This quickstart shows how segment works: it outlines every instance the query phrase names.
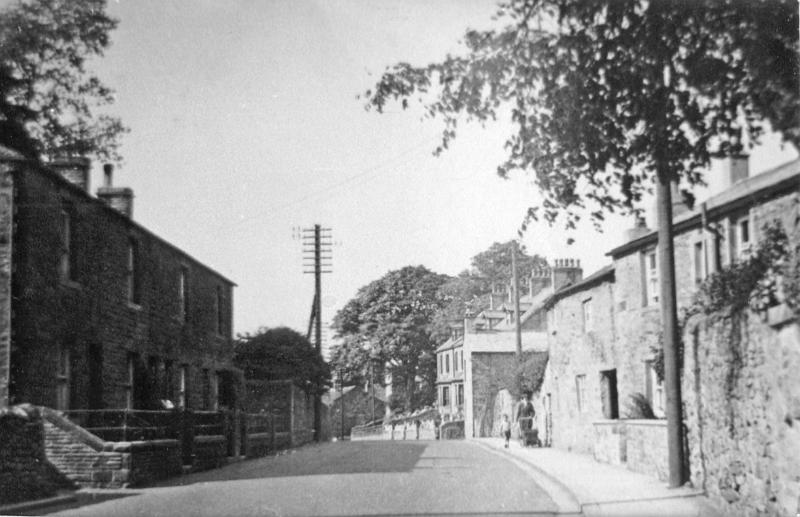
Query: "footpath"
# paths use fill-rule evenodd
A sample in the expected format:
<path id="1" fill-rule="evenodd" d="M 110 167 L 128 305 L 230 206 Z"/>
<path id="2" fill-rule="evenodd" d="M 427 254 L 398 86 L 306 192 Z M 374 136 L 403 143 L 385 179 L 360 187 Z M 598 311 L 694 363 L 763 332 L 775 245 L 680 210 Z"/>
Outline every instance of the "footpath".
<path id="1" fill-rule="evenodd" d="M 532 476 L 537 483 L 549 493 L 563 514 L 591 516 L 633 516 L 722 517 L 700 490 L 683 487 L 672 489 L 667 487 L 667 483 L 649 476 L 630 471 L 624 467 L 597 462 L 592 457 L 551 448 L 521 447 L 517 441 L 512 441 L 506 450 L 501 438 L 482 438 L 472 440 L 483 447 L 510 459 Z"/>

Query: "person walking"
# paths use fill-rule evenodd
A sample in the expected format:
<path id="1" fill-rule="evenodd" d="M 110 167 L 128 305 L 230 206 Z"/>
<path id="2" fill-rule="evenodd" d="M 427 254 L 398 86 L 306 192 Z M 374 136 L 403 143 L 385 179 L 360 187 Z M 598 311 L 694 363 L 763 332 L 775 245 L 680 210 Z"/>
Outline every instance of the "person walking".
<path id="1" fill-rule="evenodd" d="M 509 447 L 509 442 L 511 434 L 511 425 L 507 414 L 503 414 L 503 420 L 501 423 L 501 435 L 505 438 L 505 443 L 504 447 L 507 448 Z"/>

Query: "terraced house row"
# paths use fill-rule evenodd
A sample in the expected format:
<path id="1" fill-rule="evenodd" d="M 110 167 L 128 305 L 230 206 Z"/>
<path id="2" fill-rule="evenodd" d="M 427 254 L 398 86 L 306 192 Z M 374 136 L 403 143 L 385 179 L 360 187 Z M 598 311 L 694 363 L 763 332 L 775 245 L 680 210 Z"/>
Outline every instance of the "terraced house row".
<path id="1" fill-rule="evenodd" d="M 89 161 L 84 159 L 58 160 L 45 167 L 22 161 L 12 150 L 0 149 L 0 256 L 0 406 L 22 401 L 64 410 L 113 408 L 150 409 L 176 406 L 206 409 L 235 406 L 236 370 L 231 366 L 233 282 L 133 221 L 133 194 L 130 189 L 114 187 L 111 166 L 105 167 L 105 183 L 93 197 L 89 192 Z"/>
<path id="2" fill-rule="evenodd" d="M 535 271 L 521 300 L 522 345 L 528 354 L 538 352 L 546 368 L 530 367 L 539 374 L 540 388 L 535 397 L 539 432 L 545 445 L 593 455 L 597 460 L 621 465 L 665 479 L 668 473 L 664 388 L 658 370 L 661 341 L 661 316 L 657 233 L 640 221 L 628 232 L 626 242 L 608 251 L 612 263 L 585 277 L 577 259 L 553 260 L 548 271 Z M 795 508 L 800 494 L 800 403 L 800 329 L 795 312 L 782 301 L 780 286 L 757 307 L 710 315 L 698 314 L 682 316 L 681 386 L 691 482 L 744 513 L 759 511 L 784 513 Z M 747 156 L 720 159 L 711 175 L 712 194 L 689 209 L 674 195 L 674 239 L 678 308 L 682 315 L 691 307 L 702 284 L 712 273 L 744 263 L 768 237 L 765 229 L 778 223 L 788 237 L 788 250 L 800 244 L 800 159 L 751 176 Z M 441 413 L 464 419 L 466 437 L 496 435 L 502 413 L 513 414 L 514 317 L 509 297 L 506 303 L 465 319 L 437 354 L 463 357 L 463 372 L 439 371 Z M 456 407 L 441 391 L 459 381 L 464 383 L 464 403 Z"/>

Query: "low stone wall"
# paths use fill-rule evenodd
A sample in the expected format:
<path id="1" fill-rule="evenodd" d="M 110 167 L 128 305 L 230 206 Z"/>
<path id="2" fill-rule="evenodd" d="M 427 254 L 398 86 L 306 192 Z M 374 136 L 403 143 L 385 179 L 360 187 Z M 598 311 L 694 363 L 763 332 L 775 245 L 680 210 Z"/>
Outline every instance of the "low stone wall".
<path id="1" fill-rule="evenodd" d="M 664 481 L 669 480 L 669 466 L 667 424 L 666 420 L 626 420 L 627 469 L 652 476 Z"/>
<path id="2" fill-rule="evenodd" d="M 52 496 L 58 488 L 72 488 L 72 483 L 58 473 L 56 469 L 46 461 L 44 450 L 44 439 L 41 419 L 37 409 L 29 405 L 3 409 L 0 413 L 0 504 L 10 504 L 25 500 Z"/>
<path id="3" fill-rule="evenodd" d="M 146 483 L 180 474 L 182 470 L 180 443 L 176 440 L 157 440 L 142 442 L 106 442 L 66 419 L 57 412 L 47 408 L 40 408 L 43 416 L 44 447 L 46 459 L 65 477 L 78 485 L 86 487 L 125 487 L 131 485 Z"/>
<path id="4" fill-rule="evenodd" d="M 194 461 L 191 470 L 198 471 L 221 467 L 227 463 L 227 442 L 224 436 L 220 435 L 202 435 L 194 437 Z"/>
<path id="5" fill-rule="evenodd" d="M 351 429 L 350 439 L 353 441 L 364 440 L 381 440 L 386 439 L 385 427 L 381 424 L 376 426 L 356 426 Z"/>
<path id="6" fill-rule="evenodd" d="M 465 437 L 464 430 L 464 423 L 463 419 L 458 421 L 453 421 L 444 423 L 440 427 L 440 435 L 441 439 L 445 440 L 458 439 L 462 439 Z"/>
<path id="7" fill-rule="evenodd" d="M 594 438 L 593 445 L 593 454 L 596 461 L 617 465 L 624 465 L 628 457 L 626 437 L 627 425 L 628 421 L 612 420 L 593 421 Z"/>

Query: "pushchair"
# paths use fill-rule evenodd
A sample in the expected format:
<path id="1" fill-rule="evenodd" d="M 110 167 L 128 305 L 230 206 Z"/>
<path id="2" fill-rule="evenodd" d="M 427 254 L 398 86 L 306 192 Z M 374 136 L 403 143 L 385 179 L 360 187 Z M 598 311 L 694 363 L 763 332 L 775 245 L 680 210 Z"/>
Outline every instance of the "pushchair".
<path id="1" fill-rule="evenodd" d="M 534 446 L 541 447 L 542 445 L 538 435 L 538 430 L 535 426 L 534 417 L 522 417 L 518 419 L 519 431 L 519 438 L 521 447 Z"/>

